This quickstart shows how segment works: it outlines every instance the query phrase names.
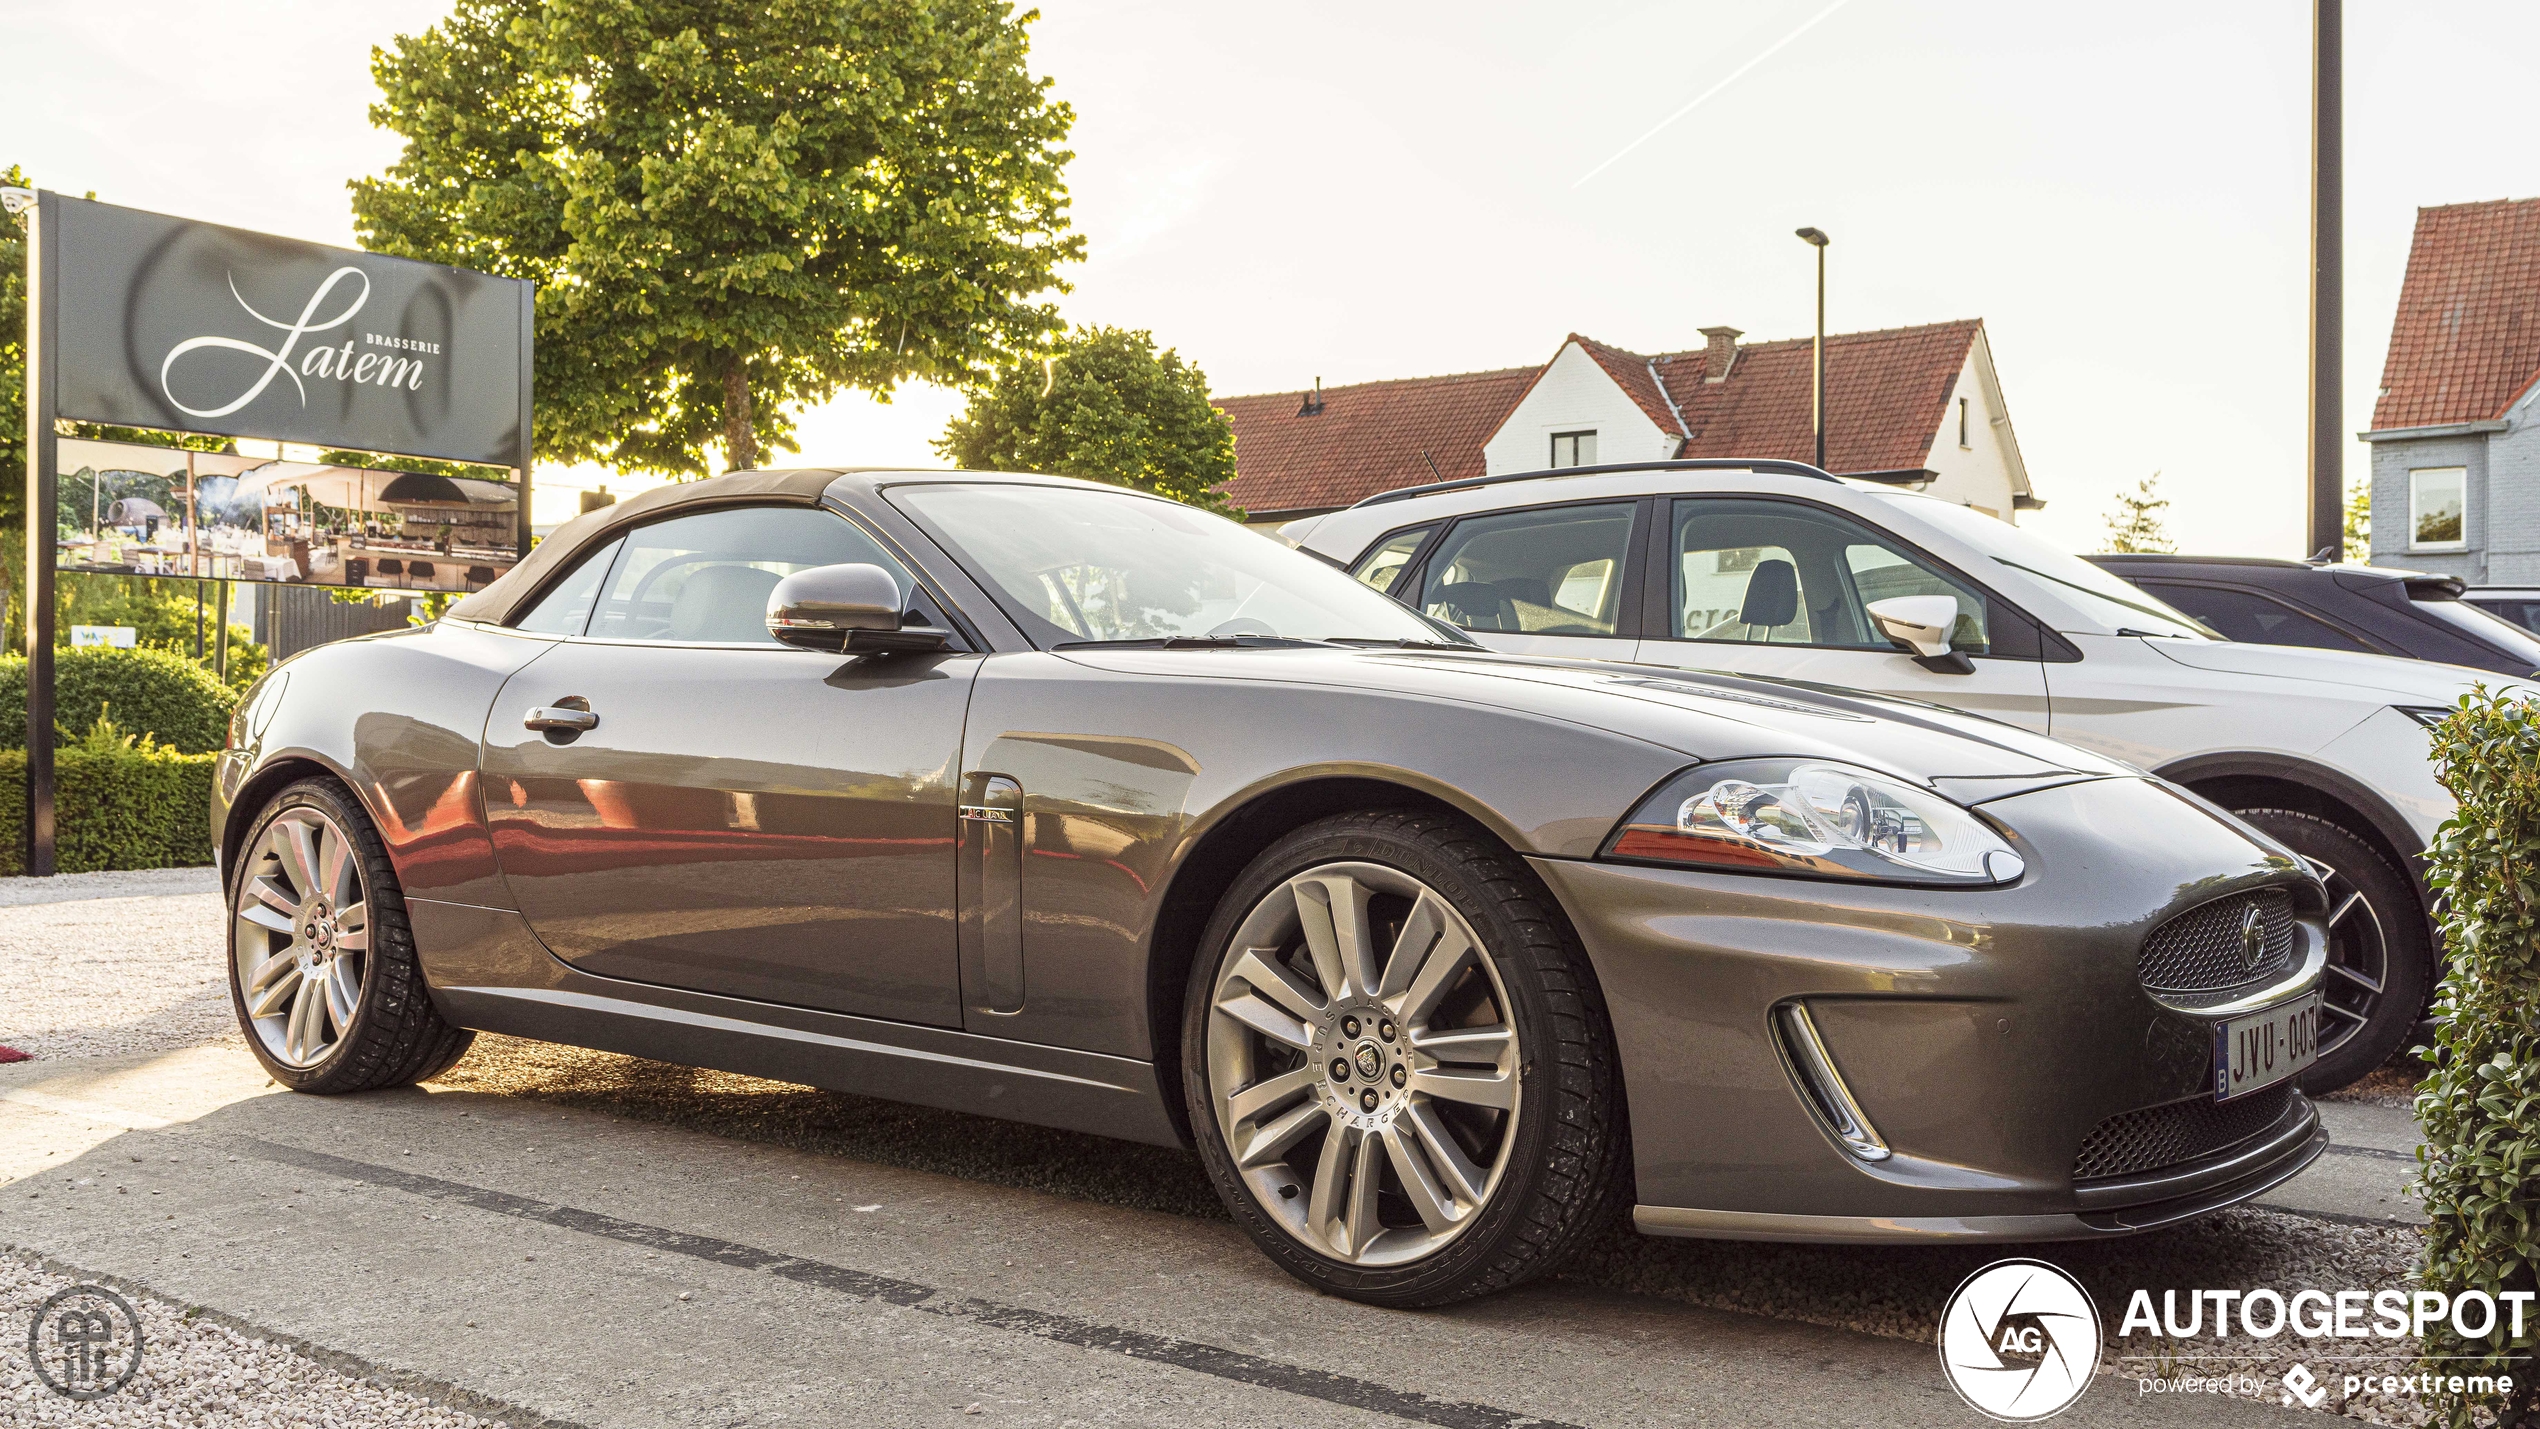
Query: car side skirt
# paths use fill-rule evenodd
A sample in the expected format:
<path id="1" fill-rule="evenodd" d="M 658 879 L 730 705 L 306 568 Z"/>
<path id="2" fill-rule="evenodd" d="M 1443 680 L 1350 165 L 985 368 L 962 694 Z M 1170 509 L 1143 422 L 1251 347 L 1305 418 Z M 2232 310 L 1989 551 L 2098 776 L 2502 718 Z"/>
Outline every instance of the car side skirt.
<path id="1" fill-rule="evenodd" d="M 1154 1144 L 1181 1145 L 1150 1062 L 605 978 L 581 972 L 551 956 L 516 911 L 409 898 L 408 909 L 433 1001 L 445 1017 L 463 1027 Z"/>

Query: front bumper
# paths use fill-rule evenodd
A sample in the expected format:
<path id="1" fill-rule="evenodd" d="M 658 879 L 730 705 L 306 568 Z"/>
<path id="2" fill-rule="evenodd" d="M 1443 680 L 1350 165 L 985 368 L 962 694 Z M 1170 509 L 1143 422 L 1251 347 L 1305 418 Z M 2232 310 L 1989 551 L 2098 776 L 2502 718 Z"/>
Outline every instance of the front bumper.
<path id="1" fill-rule="evenodd" d="M 2214 1021 L 2310 991 L 2325 965 L 2324 895 L 2309 872 L 2148 780 L 2099 778 L 1986 803 L 2028 864 L 2018 884 L 1994 890 L 1921 890 L 1544 859 L 1534 863 L 1570 915 L 1600 976 L 1621 1057 L 1634 1139 L 1639 1228 L 1650 1233 L 1783 1240 L 2070 1239 L 2145 1230 L 2245 1200 L 2299 1172 L 2326 1144 L 2315 1110 L 2295 1092 L 2264 1127 L 2125 1176 L 2077 1180 L 2076 1155 L 2103 1122 L 2209 1096 Z M 2137 950 L 2154 927 L 2208 900 L 2272 886 L 2292 892 L 2299 928 L 2291 970 L 2226 1002 L 2195 1005 L 2153 997 L 2136 980 Z M 1807 1009 L 1844 1083 L 1890 1149 L 1878 1160 L 1848 1151 L 1803 1091 L 1771 1014 L 1794 1001 Z"/>

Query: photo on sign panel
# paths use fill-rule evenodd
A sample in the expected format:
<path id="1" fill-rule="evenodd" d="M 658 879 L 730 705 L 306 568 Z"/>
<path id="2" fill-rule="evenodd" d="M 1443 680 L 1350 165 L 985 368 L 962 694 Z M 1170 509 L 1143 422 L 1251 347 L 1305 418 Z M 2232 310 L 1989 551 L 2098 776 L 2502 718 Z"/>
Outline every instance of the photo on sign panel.
<path id="1" fill-rule="evenodd" d="M 66 438 L 58 441 L 56 532 L 59 571 L 204 578 L 407 591 L 463 592 L 481 589 L 516 563 L 517 483 L 500 479 L 420 473 Z"/>

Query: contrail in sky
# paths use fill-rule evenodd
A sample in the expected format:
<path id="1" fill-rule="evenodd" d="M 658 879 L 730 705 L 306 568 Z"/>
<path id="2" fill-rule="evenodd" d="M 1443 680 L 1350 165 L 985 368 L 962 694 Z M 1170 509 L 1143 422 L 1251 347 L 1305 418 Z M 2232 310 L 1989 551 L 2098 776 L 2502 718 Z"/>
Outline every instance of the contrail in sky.
<path id="1" fill-rule="evenodd" d="M 1835 0 L 1830 4 L 1657 124 L 1574 182 L 1573 188 L 1579 187 L 1623 158 L 1720 92 L 1845 5 L 1850 0 Z"/>

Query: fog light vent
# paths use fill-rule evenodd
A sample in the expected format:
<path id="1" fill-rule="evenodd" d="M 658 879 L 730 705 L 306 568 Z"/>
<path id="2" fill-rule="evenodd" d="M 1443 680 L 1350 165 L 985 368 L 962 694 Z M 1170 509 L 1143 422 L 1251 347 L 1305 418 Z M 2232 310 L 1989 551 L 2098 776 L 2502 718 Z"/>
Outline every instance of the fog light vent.
<path id="1" fill-rule="evenodd" d="M 1892 1154 L 1840 1077 L 1804 1005 L 1793 1002 L 1777 1008 L 1774 1014 L 1781 1040 L 1802 1091 L 1847 1150 L 1866 1162 L 1886 1159 Z"/>

